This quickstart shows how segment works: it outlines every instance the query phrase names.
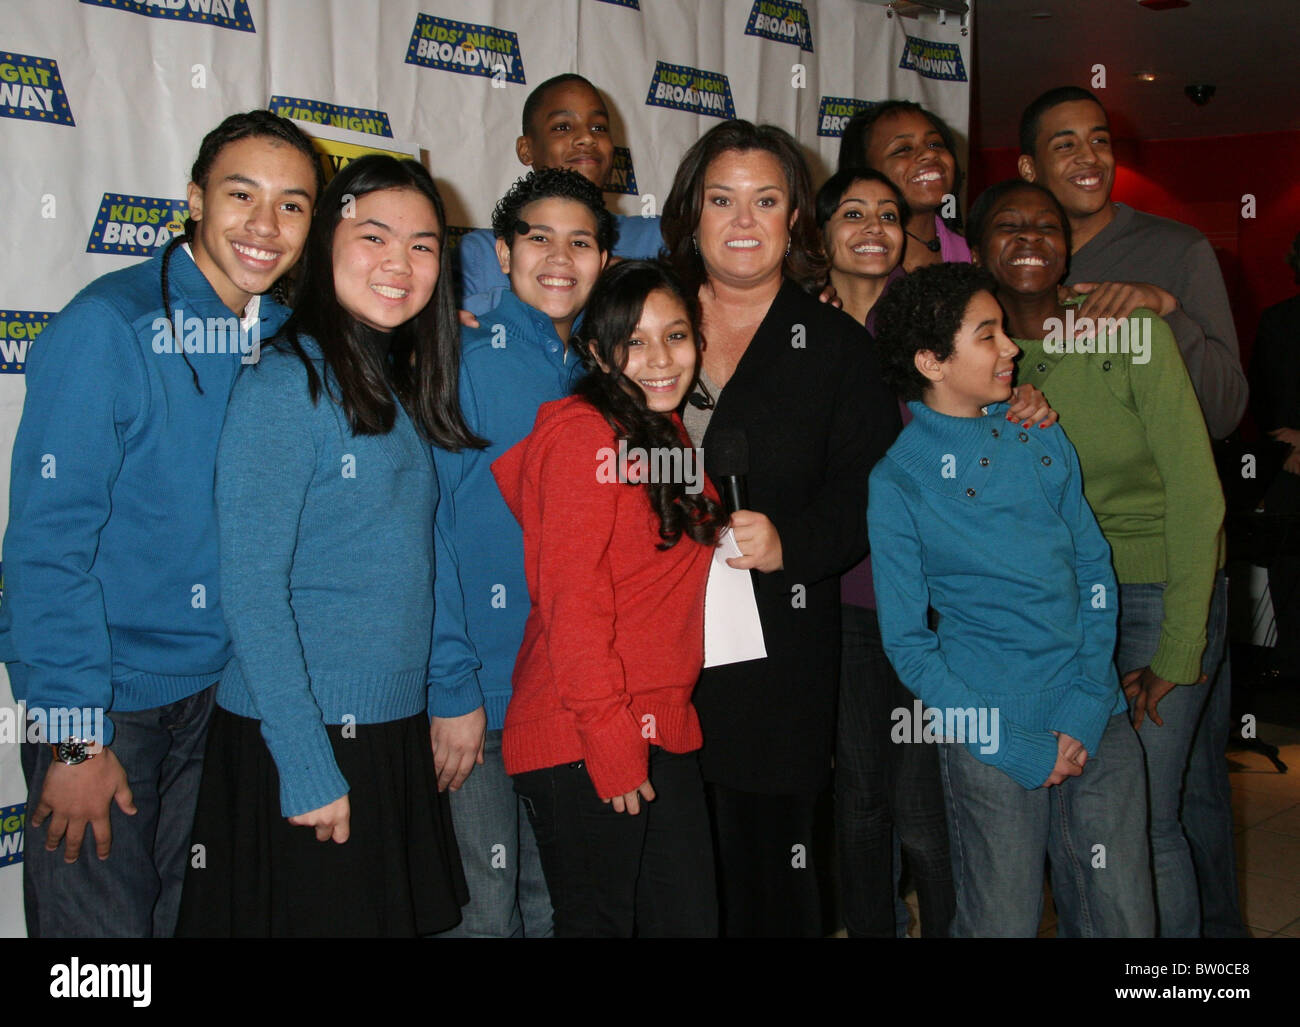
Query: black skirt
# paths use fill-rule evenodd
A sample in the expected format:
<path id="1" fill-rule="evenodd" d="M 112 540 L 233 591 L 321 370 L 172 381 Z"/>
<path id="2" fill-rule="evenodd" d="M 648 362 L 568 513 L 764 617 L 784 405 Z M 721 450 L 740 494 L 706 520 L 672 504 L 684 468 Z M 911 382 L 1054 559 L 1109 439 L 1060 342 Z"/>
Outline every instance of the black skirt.
<path id="1" fill-rule="evenodd" d="M 278 770 L 262 737 L 259 722 L 216 708 L 211 722 L 177 935 L 193 937 L 410 937 L 431 934 L 457 925 L 468 896 L 446 794 L 438 794 L 426 716 L 422 714 L 398 721 L 349 727 L 346 739 L 341 726 L 326 726 L 339 768 L 350 785 L 350 838 L 343 844 L 316 841 L 314 829 L 292 825 L 281 815 Z"/>

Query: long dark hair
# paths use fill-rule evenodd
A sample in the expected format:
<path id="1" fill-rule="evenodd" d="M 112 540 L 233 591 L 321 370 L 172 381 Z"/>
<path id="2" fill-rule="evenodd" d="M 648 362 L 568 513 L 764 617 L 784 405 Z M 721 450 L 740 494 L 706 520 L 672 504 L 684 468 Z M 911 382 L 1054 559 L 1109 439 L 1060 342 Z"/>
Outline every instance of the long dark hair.
<path id="1" fill-rule="evenodd" d="M 486 444 L 470 431 L 463 418 L 458 399 L 459 357 L 459 325 L 447 252 L 445 207 L 430 175 L 417 161 L 370 153 L 347 164 L 330 182 L 321 201 L 309 235 L 295 310 L 273 342 L 294 352 L 306 366 L 311 400 L 317 403 L 323 381 L 301 344 L 300 335 L 312 336 L 322 350 L 331 394 L 342 408 L 354 435 L 383 435 L 392 429 L 396 416 L 394 393 L 424 437 L 445 449 L 480 448 Z M 386 189 L 410 189 L 428 198 L 434 208 L 440 233 L 440 271 L 432 298 L 419 314 L 393 331 L 388 361 L 381 360 L 363 341 L 365 330 L 339 303 L 334 287 L 332 250 L 335 232 L 346 211 L 352 211 L 357 198 Z"/>
<path id="2" fill-rule="evenodd" d="M 826 278 L 826 263 L 815 219 L 813 192 L 807 165 L 794 138 L 779 127 L 736 120 L 716 125 L 688 149 L 678 168 L 662 214 L 662 234 L 671 263 L 687 289 L 694 295 L 708 277 L 694 237 L 700 223 L 706 171 L 713 161 L 726 152 L 762 150 L 773 155 L 782 168 L 792 209 L 798 213 L 790 233 L 790 245 L 781 272 L 808 292 L 820 287 Z"/>
<path id="3" fill-rule="evenodd" d="M 204 136 L 191 170 L 191 181 L 206 191 L 211 169 L 220 153 L 226 146 L 246 138 L 269 138 L 288 144 L 305 155 L 315 171 L 316 184 L 315 195 L 319 198 L 325 186 L 320 159 L 310 140 L 296 124 L 265 109 L 255 109 L 249 112 L 230 115 Z M 193 241 L 195 224 L 187 212 L 182 234 L 171 239 L 162 253 L 160 282 L 163 312 L 171 315 L 169 265 L 175 248 L 184 243 Z M 272 285 L 273 298 L 287 305 L 291 300 L 286 284 L 283 278 Z M 200 395 L 203 391 L 197 371 L 182 347 L 180 352 L 191 372 L 194 385 Z"/>
<path id="4" fill-rule="evenodd" d="M 640 319 L 647 297 L 658 289 L 669 293 L 682 302 L 692 327 L 698 363 L 700 344 L 698 303 L 666 263 L 648 260 L 625 260 L 606 271 L 597 282 L 587 304 L 578 352 L 588 372 L 573 390 L 599 411 L 620 439 L 625 439 L 629 450 L 639 447 L 647 452 L 679 450 L 683 467 L 688 453 L 673 419 L 650 409 L 639 387 L 629 389 L 623 372 L 628 359 L 628 343 Z M 685 533 L 697 543 L 713 545 L 727 517 L 720 504 L 703 493 L 688 494 L 682 481 L 644 483 L 652 509 L 659 520 L 660 549 L 671 549 Z"/>

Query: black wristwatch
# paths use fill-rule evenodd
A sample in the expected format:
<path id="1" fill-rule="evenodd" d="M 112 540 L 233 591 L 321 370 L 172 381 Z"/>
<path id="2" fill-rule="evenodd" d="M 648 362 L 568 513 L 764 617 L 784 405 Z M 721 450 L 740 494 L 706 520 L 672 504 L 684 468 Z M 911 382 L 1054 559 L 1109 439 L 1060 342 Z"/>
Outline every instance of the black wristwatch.
<path id="1" fill-rule="evenodd" d="M 51 743 L 55 759 L 67 765 L 78 765 L 93 757 L 94 753 L 90 751 L 94 743 L 86 739 L 70 738 L 58 743 Z"/>

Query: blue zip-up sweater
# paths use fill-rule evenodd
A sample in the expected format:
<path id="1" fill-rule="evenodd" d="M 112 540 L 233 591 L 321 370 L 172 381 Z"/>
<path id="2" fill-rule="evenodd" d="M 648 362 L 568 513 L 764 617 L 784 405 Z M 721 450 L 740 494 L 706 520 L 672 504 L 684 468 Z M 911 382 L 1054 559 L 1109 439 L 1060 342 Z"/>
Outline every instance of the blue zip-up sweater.
<path id="1" fill-rule="evenodd" d="M 5 592 L 0 612 L 0 658 L 7 662 L 14 694 L 32 709 L 70 708 L 133 711 L 159 707 L 194 694 L 218 680 L 231 655 L 219 584 L 213 473 L 228 398 L 250 340 L 183 248 L 177 247 L 169 260 L 170 311 L 162 309 L 160 251 L 150 260 L 104 276 L 84 288 L 48 326 L 28 357 L 25 407 L 13 449 L 9 521 L 4 543 Z M 190 369 L 164 324 L 180 311 L 182 342 L 229 351 L 189 353 L 204 393 L 197 392 Z M 268 340 L 290 313 L 265 295 L 260 300 L 260 339 Z M 209 317 L 234 328 L 234 338 L 206 330 Z M 105 718 L 105 743 L 113 741 L 112 715 Z"/>
<path id="2" fill-rule="evenodd" d="M 506 291 L 497 307 L 481 317 L 479 329 L 463 329 L 459 402 L 470 430 L 491 443 L 486 449 L 454 452 L 433 448 L 441 495 L 436 525 L 456 567 L 438 566 L 429 712 L 436 717 L 456 717 L 485 706 L 488 730 L 501 730 L 511 692 L 511 679 L 530 605 L 523 567 L 524 555 L 521 526 L 507 508 L 489 468 L 492 462 L 531 432 L 541 404 L 568 396 L 583 370 L 575 354 L 566 351 L 549 318 Z"/>
<path id="3" fill-rule="evenodd" d="M 914 418 L 870 475 L 869 531 L 882 644 L 901 681 L 930 708 L 998 710 L 998 735 L 990 753 L 968 738 L 967 747 L 975 757 L 1002 770 L 1028 790 L 1042 785 L 1054 768 L 1059 744 L 1052 731 L 1069 734 L 1094 756 L 1109 717 L 1127 708 L 1113 664 L 1118 594 L 1110 550 L 1083 495 L 1078 457 L 1061 428 L 1022 428 L 1005 420 L 1006 403 L 991 405 L 983 418 L 952 418 L 913 401 Z M 927 622 L 930 607 L 939 615 L 935 630 Z"/>
<path id="4" fill-rule="evenodd" d="M 217 690 L 217 704 L 237 715 L 257 719 L 279 772 L 282 814 L 287 817 L 315 810 L 350 790 L 337 765 L 325 725 L 385 723 L 425 712 L 433 612 L 434 539 L 431 529 L 438 492 L 429 449 L 399 403 L 394 427 L 385 435 L 353 435 L 340 405 L 323 392 L 313 405 L 302 359 L 277 347 L 241 375 L 233 390 L 217 462 L 216 497 L 226 615 L 235 654 Z M 300 337 L 324 381 L 325 365 L 314 339 Z"/>

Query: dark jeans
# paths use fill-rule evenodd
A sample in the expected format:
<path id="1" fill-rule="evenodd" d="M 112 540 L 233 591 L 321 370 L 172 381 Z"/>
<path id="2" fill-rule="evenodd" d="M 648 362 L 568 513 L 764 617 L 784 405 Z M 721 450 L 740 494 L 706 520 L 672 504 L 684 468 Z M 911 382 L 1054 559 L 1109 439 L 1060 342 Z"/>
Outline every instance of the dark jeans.
<path id="1" fill-rule="evenodd" d="M 901 684 L 883 651 L 875 611 L 846 603 L 842 608 L 843 643 L 836 753 L 835 790 L 836 831 L 844 921 L 849 937 L 895 937 L 895 885 L 893 831 L 897 830 L 917 891 L 922 932 L 924 937 L 946 937 L 956 907 L 937 745 L 891 740 L 892 713 L 897 707 L 911 710 L 914 696 Z"/>
<path id="2" fill-rule="evenodd" d="M 639 814 L 619 813 L 598 797 L 583 761 L 514 775 L 514 787 L 529 815 L 554 909 L 554 934 L 558 937 L 717 937 L 717 903 L 708 817 L 697 753 L 673 754 L 652 745 L 648 777 L 657 797 L 650 803 L 642 801 Z"/>
<path id="3" fill-rule="evenodd" d="M 214 685 L 186 699 L 150 710 L 110 713 L 116 732 L 111 748 L 126 773 L 137 813 L 124 815 L 115 802 L 110 803 L 111 855 L 101 862 L 96 855 L 92 829 L 88 826 L 78 862 L 64 863 L 64 842 L 53 852 L 45 850 L 47 823 L 33 829 L 29 816 L 24 847 L 24 881 L 27 928 L 30 937 L 170 937 L 175 930 L 207 735 L 216 689 Z M 22 762 L 28 786 L 28 810 L 35 811 L 53 755 L 49 744 L 22 744 Z"/>
<path id="4" fill-rule="evenodd" d="M 817 873 L 815 819 L 817 795 L 775 795 L 748 793 L 710 782 L 706 787 L 712 819 L 717 860 L 722 933 L 726 937 L 819 937 L 823 932 Z"/>

